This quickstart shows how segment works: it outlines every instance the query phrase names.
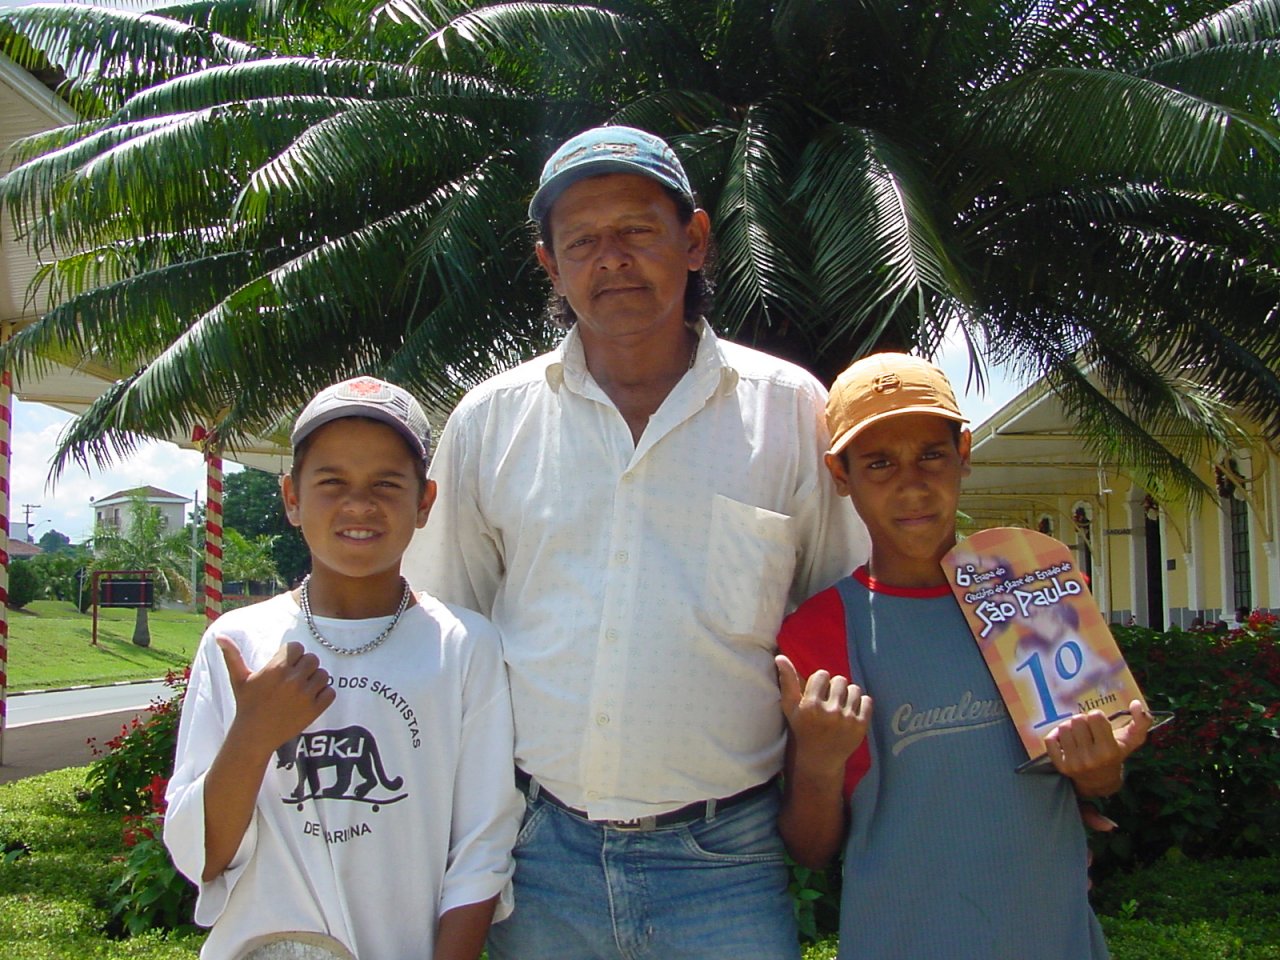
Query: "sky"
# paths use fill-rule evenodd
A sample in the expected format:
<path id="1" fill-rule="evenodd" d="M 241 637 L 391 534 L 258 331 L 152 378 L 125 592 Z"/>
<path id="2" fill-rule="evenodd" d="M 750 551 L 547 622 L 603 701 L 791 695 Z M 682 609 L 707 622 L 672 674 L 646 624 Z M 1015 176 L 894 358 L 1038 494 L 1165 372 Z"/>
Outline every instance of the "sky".
<path id="1" fill-rule="evenodd" d="M 29 513 L 34 541 L 52 528 L 79 542 L 93 533 L 92 500 L 132 487 L 152 485 L 191 499 L 198 489 L 201 503 L 205 497 L 205 468 L 200 454 L 168 443 L 149 442 L 135 455 L 106 469 L 83 470 L 77 466 L 69 467 L 52 487 L 46 483 L 57 441 L 70 416 L 50 406 L 14 400 L 12 423 L 11 493 L 9 514 L 11 523 L 27 520 L 26 503 L 35 507 Z M 950 345 L 939 358 L 939 363 L 957 390 L 962 409 L 975 427 L 1016 395 L 1020 386 L 999 370 L 992 370 L 987 392 L 980 394 L 964 389 L 968 376 L 968 356 L 962 347 Z M 238 468 L 227 462 L 225 470 L 232 473 Z"/>
<path id="2" fill-rule="evenodd" d="M 14 400 L 11 437 L 12 453 L 9 510 L 10 524 L 31 521 L 34 540 L 53 528 L 78 542 L 93 534 L 92 500 L 132 487 L 151 485 L 191 498 L 197 490 L 203 503 L 205 490 L 205 470 L 200 454 L 168 443 L 148 443 L 137 454 L 106 469 L 95 468 L 87 472 L 75 466 L 67 468 L 57 482 L 50 485 L 47 479 L 57 439 L 71 417 L 53 407 Z M 994 368 L 986 392 L 981 394 L 963 389 L 968 377 L 968 358 L 963 348 L 944 348 L 938 361 L 960 394 L 961 407 L 975 426 L 1017 394 L 1018 385 Z M 113 5 L 136 9 L 154 5 L 143 0 L 117 0 Z M 0 7 L 16 6 L 33 0 L 0 0 Z M 228 462 L 225 469 L 231 473 L 238 468 Z"/>
<path id="3" fill-rule="evenodd" d="M 204 501 L 205 469 L 201 454 L 166 443 L 148 443 L 133 456 L 108 468 L 86 472 L 75 465 L 66 469 L 55 485 L 46 483 L 59 436 L 71 416 L 45 404 L 14 400 L 12 417 L 9 515 L 11 524 L 27 520 L 26 504 L 39 505 L 29 513 L 34 541 L 52 528 L 79 542 L 93 533 L 92 498 L 97 499 L 119 491 L 149 484 L 191 499 L 198 488 Z"/>

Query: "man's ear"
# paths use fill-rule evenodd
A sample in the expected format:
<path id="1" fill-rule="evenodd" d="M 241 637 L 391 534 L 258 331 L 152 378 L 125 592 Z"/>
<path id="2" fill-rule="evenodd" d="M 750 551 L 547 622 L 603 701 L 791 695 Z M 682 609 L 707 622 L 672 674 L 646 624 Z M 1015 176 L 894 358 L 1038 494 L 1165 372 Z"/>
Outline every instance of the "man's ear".
<path id="1" fill-rule="evenodd" d="M 961 459 L 961 473 L 962 477 L 968 477 L 971 472 L 971 458 L 972 436 L 971 431 L 966 428 L 962 428 L 958 442 L 958 449 Z"/>
<path id="2" fill-rule="evenodd" d="M 418 508 L 416 522 L 416 527 L 421 530 L 427 522 L 429 515 L 437 495 L 437 482 L 428 478 L 425 483 L 422 496 Z"/>
<path id="3" fill-rule="evenodd" d="M 845 465 L 844 457 L 840 454 L 826 453 L 824 457 L 824 463 L 834 482 L 838 495 L 843 496 L 850 496 L 850 490 L 848 472 Z"/>
<path id="4" fill-rule="evenodd" d="M 701 269 L 706 262 L 709 245 L 710 231 L 710 223 L 709 216 L 705 210 L 698 208 L 693 213 L 689 222 L 685 228 L 689 243 L 689 271 L 695 272 Z"/>
<path id="5" fill-rule="evenodd" d="M 288 474 L 283 474 L 280 480 L 280 485 L 282 500 L 287 519 L 292 526 L 301 527 L 301 520 L 299 503 L 292 476 Z"/>
<path id="6" fill-rule="evenodd" d="M 538 261 L 550 278 L 554 289 L 557 294 L 563 296 L 560 286 L 560 277 L 556 260 L 554 255 L 544 242 L 540 241 L 536 244 L 535 250 Z"/>

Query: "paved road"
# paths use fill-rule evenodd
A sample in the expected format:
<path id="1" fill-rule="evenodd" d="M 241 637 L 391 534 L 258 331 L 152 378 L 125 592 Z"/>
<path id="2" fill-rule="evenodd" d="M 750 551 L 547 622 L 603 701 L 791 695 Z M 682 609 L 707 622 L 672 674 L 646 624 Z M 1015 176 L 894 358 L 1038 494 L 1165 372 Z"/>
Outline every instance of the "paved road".
<path id="1" fill-rule="evenodd" d="M 12 697 L 8 702 L 8 720 L 3 741 L 3 762 L 0 766 L 0 784 L 57 769 L 88 764 L 94 758 L 87 739 L 94 738 L 100 746 L 113 737 L 134 717 L 143 712 L 153 697 L 168 689 L 157 683 L 158 691 L 151 690 L 151 685 L 116 686 L 54 693 L 41 693 Z"/>
<path id="2" fill-rule="evenodd" d="M 37 723 L 145 708 L 156 698 L 166 698 L 172 692 L 162 681 L 138 684 L 117 684 L 59 691 L 12 695 L 8 699 L 7 727 L 11 729 L 32 723 Z"/>

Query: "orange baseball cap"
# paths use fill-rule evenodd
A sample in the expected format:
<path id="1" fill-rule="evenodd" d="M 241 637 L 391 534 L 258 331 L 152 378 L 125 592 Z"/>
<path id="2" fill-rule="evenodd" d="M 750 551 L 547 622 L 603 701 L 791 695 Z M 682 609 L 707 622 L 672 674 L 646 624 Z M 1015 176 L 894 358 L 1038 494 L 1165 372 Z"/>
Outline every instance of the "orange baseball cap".
<path id="1" fill-rule="evenodd" d="M 963 423 L 969 421 L 960 412 L 953 390 L 944 373 L 929 361 L 903 353 L 888 352 L 869 355 L 855 362 L 838 377 L 831 389 L 826 409 L 826 418 L 832 441 L 829 453 L 836 454 L 864 429 L 882 420 L 901 414 L 928 413 Z"/>

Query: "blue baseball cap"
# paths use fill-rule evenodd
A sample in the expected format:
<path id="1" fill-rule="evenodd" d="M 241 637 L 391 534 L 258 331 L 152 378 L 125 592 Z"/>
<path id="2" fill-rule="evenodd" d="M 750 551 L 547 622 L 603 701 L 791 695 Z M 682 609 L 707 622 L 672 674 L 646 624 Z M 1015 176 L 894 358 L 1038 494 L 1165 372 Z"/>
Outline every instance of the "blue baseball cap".
<path id="1" fill-rule="evenodd" d="M 582 179 L 607 173 L 630 173 L 649 177 L 676 193 L 692 207 L 695 203 L 689 180 L 674 150 L 662 139 L 639 129 L 616 125 L 592 128 L 575 136 L 560 146 L 544 164 L 538 188 L 529 205 L 529 218 L 539 222 L 546 216 L 554 202 L 567 187 Z"/>

